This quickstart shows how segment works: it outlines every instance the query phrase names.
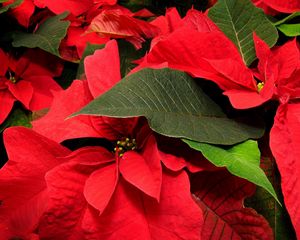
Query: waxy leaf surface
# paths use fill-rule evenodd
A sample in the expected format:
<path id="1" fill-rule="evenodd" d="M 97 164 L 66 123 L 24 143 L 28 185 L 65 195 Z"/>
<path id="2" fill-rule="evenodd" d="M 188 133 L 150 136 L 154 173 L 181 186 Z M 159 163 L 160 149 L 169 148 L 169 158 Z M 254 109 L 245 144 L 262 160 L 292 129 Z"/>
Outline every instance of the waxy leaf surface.
<path id="1" fill-rule="evenodd" d="M 62 39 L 66 36 L 67 30 L 70 24 L 70 21 L 60 21 L 66 17 L 67 17 L 68 13 L 66 12 L 59 15 L 49 18 L 43 23 L 40 26 L 34 33 L 15 33 L 13 37 L 14 40 L 11 44 L 15 47 L 22 47 L 35 48 L 37 47 L 57 56 L 60 56 L 58 48 Z"/>
<path id="2" fill-rule="evenodd" d="M 278 34 L 276 28 L 272 24 L 266 17 L 261 9 L 257 8 L 248 0 L 219 0 L 217 4 L 209 10 L 209 16 L 227 36 L 230 40 L 231 39 L 238 49 L 244 61 L 248 65 L 250 65 L 256 57 L 255 52 L 253 41 L 253 32 L 254 32 L 271 47 L 275 44 L 278 38 Z"/>
<path id="3" fill-rule="evenodd" d="M 148 120 L 151 128 L 157 132 L 167 136 L 185 138 L 201 142 L 230 145 L 251 138 L 257 138 L 261 136 L 263 130 L 227 118 L 218 105 L 214 103 L 188 75 L 182 72 L 168 69 L 152 70 L 154 69 L 144 69 L 141 71 L 126 77 L 113 88 L 96 99 L 80 111 L 73 115 L 83 114 L 88 115 L 120 117 L 145 116 Z"/>
<path id="4" fill-rule="evenodd" d="M 21 5 L 24 0 L 16 0 L 10 4 L 4 6 L 0 8 L 0 14 L 1 14 L 9 10 L 9 9 L 14 8 L 20 5 Z M 8 2 L 6 1 L 1 1 L 1 3 L 4 2 Z"/>
<path id="5" fill-rule="evenodd" d="M 226 149 L 218 146 L 186 140 L 184 140 L 190 147 L 201 152 L 210 162 L 219 167 L 226 167 L 228 171 L 234 175 L 245 179 L 257 185 L 262 187 L 266 190 L 279 202 L 278 198 L 272 185 L 268 179 L 264 172 L 260 167 L 260 152 L 256 141 L 249 140 Z"/>

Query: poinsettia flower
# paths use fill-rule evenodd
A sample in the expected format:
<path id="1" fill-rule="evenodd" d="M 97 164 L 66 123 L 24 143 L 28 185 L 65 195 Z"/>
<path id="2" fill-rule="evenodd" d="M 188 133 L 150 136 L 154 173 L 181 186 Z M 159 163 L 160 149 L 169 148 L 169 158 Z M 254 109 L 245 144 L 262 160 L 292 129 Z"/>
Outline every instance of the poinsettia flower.
<path id="1" fill-rule="evenodd" d="M 2 65 L 0 71 L 0 92 L 1 98 L 0 109 L 0 124 L 4 121 L 12 108 L 14 102 L 18 100 L 28 109 L 33 111 L 48 107 L 53 99 L 52 91 L 57 91 L 61 89 L 59 85 L 54 81 L 52 77 L 61 74 L 62 66 L 54 60 L 52 66 L 55 69 L 47 68 L 46 64 L 50 62 L 53 58 L 40 51 L 28 51 L 27 53 L 17 60 L 11 58 L 4 52 L 0 48 L 0 57 Z"/>
<path id="2" fill-rule="evenodd" d="M 23 2 L 18 6 L 9 10 L 9 14 L 15 18 L 18 22 L 21 25 L 27 28 L 29 27 L 30 23 L 30 19 L 33 14 L 35 10 L 35 6 L 32 0 L 23 0 Z M 3 7 L 4 6 L 8 5 L 15 1 L 8 1 L 3 3 Z"/>
<path id="3" fill-rule="evenodd" d="M 242 91 L 238 89 L 226 90 L 224 94 L 228 96 L 232 104 L 236 108 L 247 108 L 258 105 L 272 98 L 281 101 L 286 101 L 286 98 L 293 99 L 299 98 L 299 80 L 298 82 L 300 71 L 300 56 L 299 49 L 295 40 L 287 42 L 283 46 L 275 48 L 271 51 L 266 43 L 261 40 L 254 33 L 254 40 L 257 56 L 259 60 L 257 72 L 254 73 L 258 80 L 258 87 L 257 91 Z"/>
<path id="4" fill-rule="evenodd" d="M 87 80 L 75 80 L 67 90 L 56 92 L 52 104 L 48 113 L 43 117 L 32 122 L 33 129 L 41 134 L 49 138 L 59 142 L 69 139 L 87 137 L 105 138 L 113 142 L 122 141 L 127 138 L 136 140 L 141 143 L 138 139 L 145 139 L 141 142 L 147 141 L 148 137 L 153 138 L 153 133 L 143 119 L 135 118 L 120 119 L 107 117 L 77 116 L 66 120 L 70 115 L 79 110 L 92 100 L 113 87 L 121 79 L 120 74 L 120 63 L 117 44 L 115 40 L 112 40 L 106 44 L 105 49 L 97 50 L 94 55 L 86 57 L 85 62 L 85 71 Z M 199 171 L 205 168 L 205 160 L 201 158 L 201 154 L 194 158 L 202 159 L 203 165 L 193 164 L 181 157 L 174 158 L 169 154 L 160 153 L 160 158 L 164 160 L 164 164 L 174 170 L 179 170 L 186 167 L 193 171 Z M 175 161 L 173 168 L 171 164 Z"/>
<path id="5" fill-rule="evenodd" d="M 269 100 L 277 95 L 283 95 L 283 91 L 286 91 L 288 86 L 290 92 L 293 87 L 290 85 L 296 82 L 290 78 L 297 79 L 297 70 L 293 76 L 275 75 L 280 69 L 285 69 L 276 63 L 286 65 L 290 61 L 283 60 L 286 56 L 291 60 L 290 65 L 287 70 L 281 70 L 279 72 L 288 71 L 293 71 L 296 67 L 299 56 L 299 50 L 296 45 L 295 41 L 286 44 L 277 50 L 270 51 L 267 45 L 263 42 L 254 33 L 254 39 L 256 48 L 256 52 L 259 59 L 259 67 L 257 72 L 250 70 L 244 63 L 235 45 L 221 32 L 216 28 L 208 28 L 196 27 L 201 25 L 208 26 L 209 20 L 200 15 L 193 14 L 193 18 L 190 17 L 186 19 L 193 19 L 189 24 L 176 30 L 163 39 L 157 42 L 146 56 L 138 62 L 140 65 L 131 72 L 134 72 L 143 68 L 148 67 L 155 68 L 168 67 L 188 72 L 193 76 L 208 79 L 215 82 L 224 91 L 224 95 L 228 96 L 231 103 L 235 108 L 241 109 L 245 109 L 258 106 Z M 284 80 L 287 84 L 282 84 Z"/>
<path id="6" fill-rule="evenodd" d="M 159 34 L 159 28 L 147 22 L 133 17 L 131 11 L 125 12 L 123 8 L 117 7 L 105 9 L 92 20 L 90 25 L 87 30 L 87 33 L 91 32 L 95 32 L 102 36 L 114 38 L 124 38 L 128 41 L 132 43 L 137 49 L 141 48 L 141 44 L 144 42 L 144 38 L 152 38 Z"/>
<path id="7" fill-rule="evenodd" d="M 85 147 L 72 152 L 58 144 L 28 129 L 21 127 L 16 127 L 5 130 L 4 139 L 10 161 L 0 170 L 0 198 L 2 202 L 0 209 L 1 224 L 6 226 L 3 229 L 0 225 L 0 239 L 7 239 L 15 237 L 25 238 L 32 233 L 37 233 L 41 238 L 62 239 L 131 239 L 135 238 L 146 239 L 174 239 L 200 239 L 199 233 L 202 223 L 202 216 L 201 211 L 192 199 L 189 189 L 189 181 L 187 175 L 184 171 L 172 172 L 157 166 L 162 170 L 160 176 L 160 197 L 156 199 L 144 193 L 144 189 L 136 183 L 140 183 L 145 187 L 153 172 L 142 167 L 141 159 L 133 158 L 120 158 L 116 155 L 101 147 Z M 151 147 L 135 154 L 145 155 L 146 165 L 154 167 L 152 156 L 156 154 Z M 132 175 L 129 179 L 127 174 Z"/>

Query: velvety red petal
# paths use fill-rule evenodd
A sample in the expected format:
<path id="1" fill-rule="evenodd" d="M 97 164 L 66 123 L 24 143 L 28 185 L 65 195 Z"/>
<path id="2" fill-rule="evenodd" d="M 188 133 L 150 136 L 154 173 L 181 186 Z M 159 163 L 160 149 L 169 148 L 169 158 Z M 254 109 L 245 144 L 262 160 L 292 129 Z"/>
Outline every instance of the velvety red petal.
<path id="1" fill-rule="evenodd" d="M 174 31 L 178 28 L 182 26 L 182 20 L 176 8 L 174 7 L 166 9 L 166 13 L 165 16 L 160 16 L 154 19 L 151 23 L 151 24 L 160 28 L 160 33 L 163 35 L 168 34 Z"/>
<path id="2" fill-rule="evenodd" d="M 83 217 L 82 225 L 85 235 L 85 239 L 117 240 L 115 239 L 129 240 L 136 239 L 151 240 L 147 222 L 144 217 L 144 211 L 141 207 L 141 193 L 121 178 L 118 184 L 113 196 L 104 212 L 99 217 L 99 212 L 92 209 L 89 209 Z"/>
<path id="3" fill-rule="evenodd" d="M 274 9 L 280 12 L 288 13 L 292 13 L 296 11 L 300 11 L 300 2 L 297 0 L 288 0 L 284 1 L 280 0 L 263 0 L 263 4 L 264 3 Z"/>
<path id="4" fill-rule="evenodd" d="M 61 240 L 66 239 L 79 240 L 84 239 L 81 227 L 81 217 L 84 213 L 87 207 L 87 203 L 84 197 L 83 192 L 85 182 L 89 175 L 93 170 L 94 167 L 80 165 L 72 163 L 66 163 L 68 164 L 63 164 L 56 167 L 47 173 L 45 177 L 49 198 L 48 207 L 42 217 L 41 217 L 38 230 L 40 238 L 45 239 L 56 239 Z"/>
<path id="5" fill-rule="evenodd" d="M 161 160 L 165 166 L 166 167 L 171 170 L 174 171 L 179 171 L 186 167 L 186 162 L 184 158 L 175 156 L 171 154 L 165 153 L 161 151 L 159 153 L 160 157 L 161 155 Z"/>
<path id="6" fill-rule="evenodd" d="M 134 17 L 141 17 L 146 18 L 155 17 L 155 14 L 149 11 L 148 9 L 144 8 L 138 11 L 133 14 Z"/>
<path id="7" fill-rule="evenodd" d="M 4 121 L 7 117 L 11 110 L 16 99 L 7 89 L 0 89 L 0 100 L 1 98 L 0 105 L 0 124 L 4 122 Z M 1 78 L 0 80 L 1 82 Z"/>
<path id="8" fill-rule="evenodd" d="M 92 33 L 84 34 L 85 30 L 83 28 L 75 27 L 69 27 L 68 30 L 66 42 L 67 47 L 68 46 L 76 46 L 79 58 L 81 58 L 84 51 L 88 43 L 93 44 L 104 44 L 109 41 L 109 38 L 105 38 L 101 37 L 95 33 Z"/>
<path id="9" fill-rule="evenodd" d="M 162 163 L 170 170 L 176 172 L 183 169 L 185 167 L 192 173 L 206 170 L 207 171 L 212 171 L 220 169 L 216 167 L 203 157 L 200 151 L 193 150 L 186 144 L 182 141 L 178 139 L 159 136 L 157 139 L 159 148 L 159 152 Z"/>
<path id="10" fill-rule="evenodd" d="M 28 129 L 21 127 L 8 128 L 4 132 L 4 142 L 8 154 L 9 160 L 0 171 L 0 195 L 1 203 L 0 210 L 1 222 L 5 223 L 11 233 L 10 237 L 22 236 L 28 234 L 36 228 L 41 215 L 46 209 L 48 196 L 46 191 L 46 184 L 44 179 L 45 173 L 61 162 L 55 157 L 63 156 L 69 153 L 69 150 L 54 142 Z"/>
<path id="11" fill-rule="evenodd" d="M 151 199 L 144 197 L 144 203 L 147 220 L 150 226 L 151 232 L 151 239 L 160 240 L 160 239 L 177 240 L 201 240 L 200 232 L 203 224 L 203 217 L 202 212 L 195 203 L 192 198 L 190 192 L 190 184 L 187 173 L 183 171 L 177 174 L 164 171 L 162 181 L 161 196 L 159 204 Z"/>
<path id="12" fill-rule="evenodd" d="M 53 99 L 53 92 L 62 90 L 60 86 L 55 81 L 55 80 L 50 77 L 46 76 L 39 76 L 33 77 L 34 76 L 26 78 L 26 81 L 30 82 L 31 85 L 33 89 L 33 93 L 32 98 L 30 102 L 29 109 L 33 111 L 39 110 L 45 108 L 50 107 L 51 104 Z"/>
<path id="13" fill-rule="evenodd" d="M 279 79 L 278 84 L 281 84 L 280 79 L 289 78 L 298 67 L 299 69 L 300 63 L 300 57 L 299 48 L 298 48 L 296 39 L 293 40 L 288 42 L 274 50 L 272 56 L 273 64 L 277 64 L 278 72 L 278 77 Z"/>
<path id="14" fill-rule="evenodd" d="M 117 43 L 114 39 L 106 44 L 105 49 L 97 50 L 93 55 L 86 57 L 84 63 L 86 76 L 88 82 L 89 88 L 94 98 L 98 96 L 111 89 L 116 83 L 120 81 L 121 77 L 120 72 L 120 61 Z"/>
<path id="15" fill-rule="evenodd" d="M 19 101 L 28 109 L 30 108 L 30 102 L 32 99 L 34 90 L 31 83 L 27 81 L 22 80 L 16 83 L 13 83 L 9 81 L 7 81 L 7 85 L 9 90 L 15 98 Z"/>
<path id="16" fill-rule="evenodd" d="M 221 32 L 206 32 L 202 33 L 195 30 L 187 30 L 186 27 L 172 33 L 165 39 L 157 43 L 152 49 L 146 57 L 144 61 L 139 68 L 143 67 L 153 67 L 153 65 L 158 65 L 163 63 L 167 63 L 168 67 L 180 70 L 185 71 L 196 77 L 201 77 L 210 79 L 219 84 L 224 83 L 224 77 L 220 77 L 218 72 L 210 65 L 209 61 L 235 59 L 235 61 L 242 61 L 239 53 L 231 41 Z M 231 85 L 236 86 L 235 82 L 226 81 L 228 89 Z"/>
<path id="17" fill-rule="evenodd" d="M 53 13 L 58 14 L 62 13 L 63 12 L 68 11 L 72 14 L 76 16 L 77 16 L 85 12 L 90 8 L 93 6 L 93 0 L 61 0 L 59 4 L 56 2 L 52 0 L 34 0 L 34 4 L 38 7 L 41 8 L 48 7 Z"/>
<path id="18" fill-rule="evenodd" d="M 186 27 L 191 28 L 196 30 L 200 32 L 213 32 L 220 31 L 216 24 L 211 20 L 209 19 L 207 15 L 199 11 L 194 9 L 190 9 L 187 13 L 183 20 L 185 28 Z"/>
<path id="19" fill-rule="evenodd" d="M 107 139 L 114 141 L 119 140 L 125 137 L 134 137 L 133 135 L 133 131 L 137 124 L 138 120 L 138 118 L 122 118 L 100 117 L 91 117 L 91 122 L 93 127 L 99 132 L 99 136 L 101 136 Z"/>
<path id="20" fill-rule="evenodd" d="M 54 93 L 54 98 L 49 112 L 43 117 L 37 120 L 32 122 L 33 128 L 36 131 L 44 135 L 53 140 L 60 142 L 67 139 L 85 137 L 99 137 L 99 133 L 93 128 L 89 116 L 79 116 L 69 119 L 65 119 L 75 112 L 78 111 L 93 99 L 88 88 L 87 82 L 83 81 L 75 80 L 72 84 L 67 90 Z"/>
<path id="21" fill-rule="evenodd" d="M 88 165 L 95 166 L 104 165 L 108 163 L 114 162 L 115 161 L 114 157 L 116 156 L 103 147 L 95 146 L 93 147 L 83 147 L 74 151 L 70 154 L 64 157 L 62 157 L 62 160 L 66 162 L 68 161 L 76 163 L 80 165 Z"/>
<path id="22" fill-rule="evenodd" d="M 222 89 L 227 90 L 232 90 L 234 84 L 238 85 L 240 85 L 235 87 L 235 89 L 240 88 L 246 88 L 250 90 L 255 91 L 257 90 L 256 83 L 256 82 L 250 69 L 247 68 L 243 62 L 234 59 L 228 58 L 230 59 L 214 60 L 208 60 L 209 64 L 221 75 L 223 76 L 223 82 L 220 76 L 220 78 L 218 82 L 218 85 L 222 86 Z M 225 83 L 228 82 L 230 83 Z"/>
<path id="23" fill-rule="evenodd" d="M 134 239 L 153 240 L 159 240 L 163 239 L 170 240 L 199 240 L 202 223 L 202 213 L 199 207 L 195 203 L 191 197 L 189 189 L 189 181 L 186 173 L 182 172 L 175 175 L 169 174 L 164 174 L 163 179 L 161 199 L 160 203 L 146 195 L 144 195 L 138 190 L 120 178 L 120 180 L 112 199 L 104 212 L 100 217 L 97 213 L 91 210 L 86 213 L 83 220 L 83 228 L 87 239 L 113 240 L 118 239 L 130 240 Z"/>
<path id="24" fill-rule="evenodd" d="M 22 4 L 17 7 L 12 9 L 11 11 L 11 15 L 12 15 L 17 19 L 18 23 L 26 28 L 28 28 L 28 27 L 30 23 L 30 19 L 35 9 L 35 5 L 34 5 L 32 0 L 24 0 Z"/>
<path id="25" fill-rule="evenodd" d="M 270 99 L 266 98 L 263 98 L 258 92 L 254 91 L 246 90 L 229 90 L 222 93 L 228 97 L 233 107 L 237 109 L 246 109 L 258 106 Z"/>
<path id="26" fill-rule="evenodd" d="M 252 195 L 255 190 L 255 186 L 243 179 L 237 178 L 224 170 L 216 172 L 203 172 L 193 175 L 191 180 L 192 192 L 194 193 L 195 199 L 204 212 L 204 222 L 201 233 L 201 239 L 241 239 L 245 240 L 260 239 L 269 240 L 273 239 L 273 235 L 272 230 L 267 221 L 253 209 L 244 207 L 243 202 L 245 198 Z"/>
<path id="27" fill-rule="evenodd" d="M 258 69 L 262 79 L 259 80 L 264 81 L 265 81 L 267 76 L 266 75 L 266 70 L 270 55 L 271 55 L 271 52 L 269 46 L 262 40 L 258 37 L 256 33 L 253 33 L 254 47 L 255 45 L 256 55 L 259 60 L 258 67 Z"/>
<path id="28" fill-rule="evenodd" d="M 125 152 L 124 156 L 120 160 L 119 164 L 120 172 L 126 181 L 127 181 L 148 195 L 154 198 L 159 201 L 160 197 L 160 193 L 162 178 L 162 170 L 160 161 L 160 157 L 154 136 L 150 136 L 147 142 L 143 148 L 143 152 L 139 153 L 132 151 Z"/>
<path id="29" fill-rule="evenodd" d="M 134 18 L 128 15 L 123 15 L 118 12 L 112 11 L 104 11 L 93 19 L 87 31 L 88 32 L 96 32 L 103 36 L 111 37 L 116 38 L 124 38 L 130 41 L 133 41 L 136 48 L 140 48 L 141 44 L 144 40 L 144 38 L 150 38 L 154 37 L 158 34 L 159 30 L 158 28 L 145 21 Z"/>
<path id="30" fill-rule="evenodd" d="M 104 214 L 103 213 L 110 201 L 117 185 L 118 181 L 118 169 L 116 164 L 111 164 L 100 168 L 92 173 L 85 183 L 84 191 L 84 195 L 88 203 L 100 212 L 100 214 Z"/>
<path id="31" fill-rule="evenodd" d="M 281 104 L 278 109 L 275 117 L 275 121 L 270 134 L 270 146 L 278 167 L 281 177 L 281 185 L 285 204 L 290 216 L 298 238 L 300 237 L 300 217 L 299 219 L 300 202 L 299 198 L 300 192 L 300 163 L 299 158 L 300 154 L 300 150 L 299 146 L 300 142 L 300 104 Z"/>
<path id="32" fill-rule="evenodd" d="M 19 163 L 31 163 L 38 166 L 43 169 L 46 170 L 53 167 L 59 163 L 60 161 L 55 158 L 65 156 L 70 153 L 70 150 L 51 140 L 33 131 L 33 130 L 22 127 L 12 127 L 4 130 L 4 141 L 7 152 L 10 159 Z"/>
<path id="33" fill-rule="evenodd" d="M 252 0 L 253 4 L 255 4 L 255 6 L 260 8 L 264 10 L 263 11 L 268 15 L 271 15 L 272 16 L 280 14 L 279 12 L 273 9 L 264 3 L 264 0 Z"/>

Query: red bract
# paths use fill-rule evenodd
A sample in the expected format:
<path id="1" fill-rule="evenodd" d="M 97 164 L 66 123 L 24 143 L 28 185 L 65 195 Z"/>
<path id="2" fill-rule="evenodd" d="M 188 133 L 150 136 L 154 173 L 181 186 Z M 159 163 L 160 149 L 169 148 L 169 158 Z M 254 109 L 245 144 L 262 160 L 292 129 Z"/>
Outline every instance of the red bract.
<path id="1" fill-rule="evenodd" d="M 25 0 L 18 6 L 10 10 L 10 15 L 12 15 L 17 20 L 19 24 L 27 28 L 30 24 L 30 19 L 33 14 L 35 9 L 35 5 L 34 5 L 32 0 Z M 4 6 L 10 4 L 15 1 L 10 1 L 2 3 Z"/>
<path id="2" fill-rule="evenodd" d="M 72 27 L 72 26 L 68 28 L 67 36 L 60 47 L 62 53 L 63 52 L 67 49 L 63 49 L 66 47 L 76 47 L 76 51 L 79 59 L 81 58 L 84 51 L 88 43 L 93 44 L 104 44 L 109 41 L 109 38 L 101 37 L 99 36 L 95 33 L 91 33 L 85 34 L 85 29 L 79 26 L 80 27 Z"/>
<path id="3" fill-rule="evenodd" d="M 116 38 L 124 38 L 128 41 L 132 43 L 136 48 L 141 48 L 142 41 L 143 43 L 145 38 L 152 38 L 156 36 L 159 32 L 157 27 L 145 21 L 137 19 L 133 17 L 131 11 L 125 12 L 123 8 L 116 7 L 109 9 L 109 8 L 104 10 L 92 20 L 87 32 L 97 32 L 100 36 Z"/>
<path id="4" fill-rule="evenodd" d="M 24 106 L 26 108 L 33 111 L 48 107 L 53 99 L 52 91 L 56 91 L 61 90 L 60 86 L 51 78 L 60 74 L 62 69 L 60 64 L 56 64 L 56 59 L 42 52 L 29 51 L 19 59 L 17 60 L 10 58 L 0 48 L 0 57 L 2 65 L 0 69 L 0 94 L 1 98 L 0 105 L 0 123 L 3 122 L 9 113 L 13 105 L 16 100 L 20 101 Z M 53 69 L 47 69 L 46 64 L 51 61 Z"/>
<path id="5" fill-rule="evenodd" d="M 299 198 L 300 190 L 300 181 L 299 177 L 300 171 L 300 161 L 299 154 L 300 134 L 299 130 L 300 122 L 300 107 L 299 103 L 295 104 L 290 104 L 286 103 L 280 105 L 275 116 L 275 121 L 270 134 L 270 146 L 280 172 L 282 190 L 284 197 L 285 204 L 290 216 L 298 238 L 300 237 L 300 220 L 299 216 L 300 202 Z"/>
<path id="6" fill-rule="evenodd" d="M 172 172 L 166 169 L 162 169 L 155 156 L 154 149 L 149 142 L 149 148 L 144 149 L 138 153 L 146 161 L 142 163 L 135 157 L 125 158 L 131 156 L 130 151 L 124 153 L 124 157 L 119 157 L 100 147 L 88 147 L 80 149 L 72 153 L 58 144 L 39 135 L 28 129 L 17 127 L 5 130 L 4 139 L 10 160 L 0 172 L 0 197 L 3 201 L 0 210 L 3 228 L 0 227 L 0 239 L 6 239 L 16 237 L 25 238 L 35 231 L 41 238 L 60 239 L 156 239 L 186 239 L 200 239 L 199 233 L 202 223 L 202 215 L 200 210 L 193 201 L 190 194 L 188 177 L 184 171 Z M 146 188 L 149 178 L 157 179 L 153 174 L 158 170 L 159 174 L 159 181 L 150 187 L 159 186 L 159 195 L 154 198 L 144 192 L 153 191 Z M 140 171 L 147 174 L 142 176 Z M 133 168 L 133 164 L 138 168 Z M 142 177 L 137 179 L 137 175 Z"/>
<path id="7" fill-rule="evenodd" d="M 61 141 L 72 138 L 87 137 L 105 137 L 109 139 L 115 139 L 114 136 L 108 136 L 111 131 L 113 130 L 110 125 L 105 119 L 100 117 L 104 121 L 99 121 L 99 117 L 96 123 L 93 117 L 87 116 L 79 116 L 66 120 L 65 119 L 75 112 L 79 110 L 96 97 L 108 90 L 113 86 L 121 79 L 119 57 L 117 43 L 113 40 L 107 43 L 105 49 L 96 51 L 94 55 L 86 58 L 85 61 L 85 71 L 88 80 L 79 81 L 75 80 L 67 90 L 55 93 L 54 100 L 48 114 L 39 120 L 33 122 L 33 126 L 36 131 L 50 138 L 60 142 Z"/>
<path id="8" fill-rule="evenodd" d="M 202 172 L 194 175 L 191 180 L 192 190 L 196 198 L 196 201 L 202 209 L 204 213 L 204 223 L 201 234 L 202 239 L 240 239 L 247 240 L 256 239 L 269 240 L 273 239 L 273 235 L 272 230 L 267 221 L 253 209 L 244 207 L 243 202 L 245 198 L 250 196 L 254 193 L 255 189 L 254 185 L 244 180 L 231 175 L 225 169 L 220 171 L 211 173 L 209 172 Z"/>
<path id="9" fill-rule="evenodd" d="M 68 11 L 72 14 L 76 16 L 77 16 L 85 12 L 90 8 L 93 6 L 94 2 L 93 0 L 61 0 L 58 5 L 57 1 L 50 0 L 33 0 L 35 5 L 40 8 L 44 8 L 46 7 L 56 14 L 59 14 L 63 12 Z"/>
<path id="10" fill-rule="evenodd" d="M 15 237 L 25 237 L 34 231 L 38 224 L 39 219 L 47 208 L 49 198 L 47 193 L 46 184 L 44 177 L 48 170 L 63 162 L 55 157 L 61 157 L 70 153 L 70 151 L 54 142 L 47 139 L 29 130 L 21 128 L 16 128 L 5 131 L 5 145 L 10 161 L 0 170 L 0 197 L 1 201 L 0 210 L 1 223 L 6 227 L 0 228 L 0 239 L 6 240 Z"/>
<path id="11" fill-rule="evenodd" d="M 268 7 L 275 10 L 279 12 L 288 13 L 292 13 L 300 10 L 300 4 L 299 0 L 288 0 L 284 1 L 280 0 L 257 0 L 255 1 L 254 1 L 256 5 L 260 7 L 263 6 L 264 9 L 266 9 L 264 6 Z"/>

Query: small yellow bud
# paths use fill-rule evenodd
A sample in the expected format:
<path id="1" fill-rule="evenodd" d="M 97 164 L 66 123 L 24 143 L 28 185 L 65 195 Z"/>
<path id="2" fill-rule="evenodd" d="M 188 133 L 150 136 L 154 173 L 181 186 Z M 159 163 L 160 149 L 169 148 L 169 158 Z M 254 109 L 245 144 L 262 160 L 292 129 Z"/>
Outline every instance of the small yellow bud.
<path id="1" fill-rule="evenodd" d="M 257 84 L 258 92 L 259 92 L 263 89 L 264 85 L 264 82 L 260 82 Z"/>

